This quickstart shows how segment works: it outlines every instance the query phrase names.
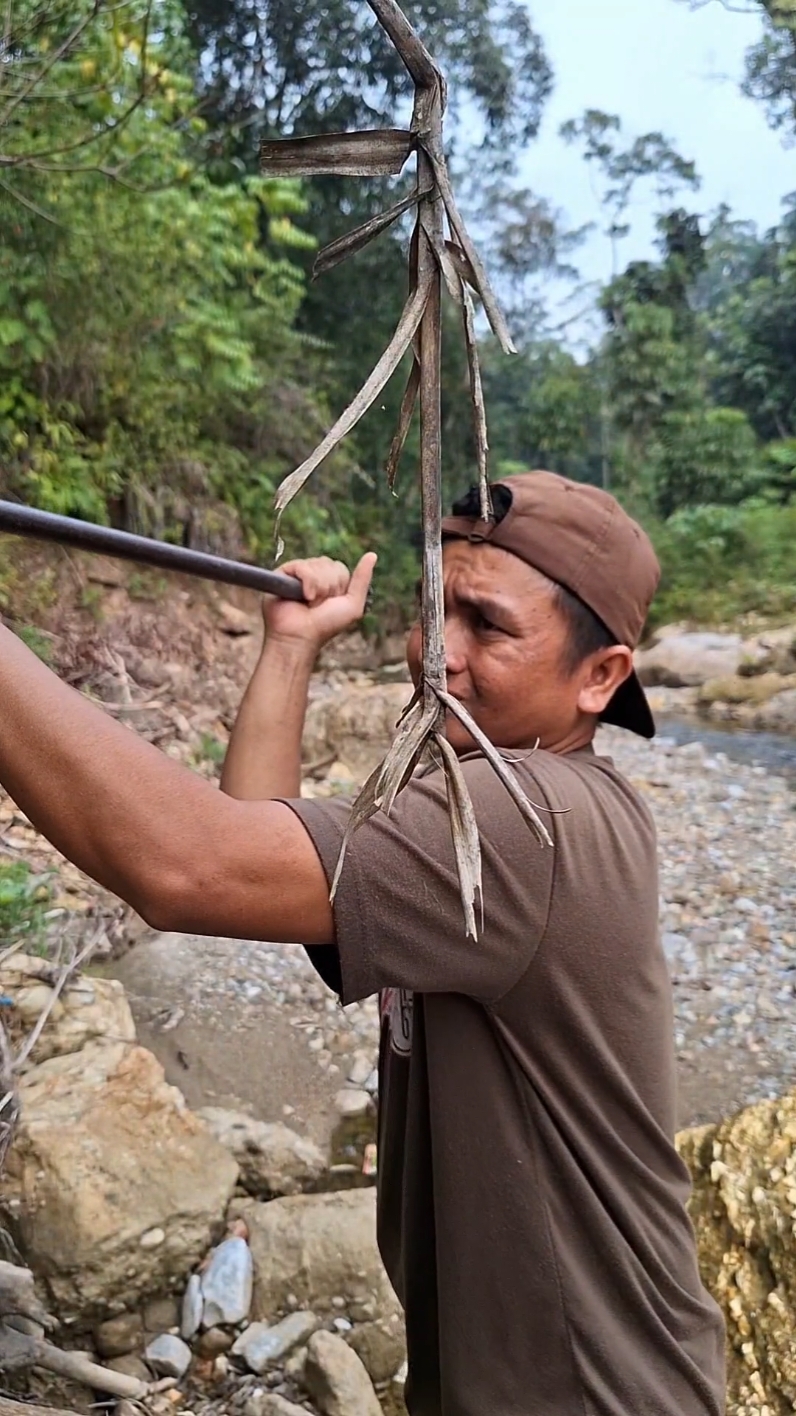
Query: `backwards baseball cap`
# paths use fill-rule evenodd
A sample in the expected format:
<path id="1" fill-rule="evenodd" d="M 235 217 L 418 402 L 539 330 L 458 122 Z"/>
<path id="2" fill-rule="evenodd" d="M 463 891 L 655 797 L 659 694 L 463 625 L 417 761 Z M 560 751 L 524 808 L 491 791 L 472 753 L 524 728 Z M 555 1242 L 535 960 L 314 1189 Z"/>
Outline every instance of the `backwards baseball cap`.
<path id="1" fill-rule="evenodd" d="M 491 487 L 500 519 L 485 521 L 456 513 L 442 520 L 443 539 L 464 538 L 474 543 L 487 542 L 514 554 L 577 597 L 602 621 L 618 643 L 636 649 L 660 578 L 660 568 L 649 539 L 639 525 L 627 515 L 613 496 L 596 487 L 575 482 L 548 471 L 534 471 L 509 477 Z M 655 736 L 654 720 L 639 679 L 634 671 L 613 696 L 600 718 L 605 722 L 624 727 L 648 739 Z"/>

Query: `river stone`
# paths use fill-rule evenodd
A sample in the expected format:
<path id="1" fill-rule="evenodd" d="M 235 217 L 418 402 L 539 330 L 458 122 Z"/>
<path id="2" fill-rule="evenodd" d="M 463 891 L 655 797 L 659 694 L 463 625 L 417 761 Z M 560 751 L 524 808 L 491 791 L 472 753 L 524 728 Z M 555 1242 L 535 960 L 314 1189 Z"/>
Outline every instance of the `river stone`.
<path id="1" fill-rule="evenodd" d="M 145 1359 L 159 1376 L 180 1378 L 188 1371 L 192 1358 L 191 1349 L 177 1335 L 163 1334 L 149 1342 L 145 1350 Z"/>
<path id="2" fill-rule="evenodd" d="M 265 1320 L 296 1305 L 319 1312 L 332 1311 L 335 1296 L 373 1303 L 373 1316 L 387 1315 L 400 1310 L 379 1255 L 376 1242 L 376 1196 L 373 1187 L 325 1194 L 290 1197 L 262 1203 L 249 1199 L 233 1200 L 229 1210 L 229 1218 L 242 1217 L 248 1226 L 255 1273 L 252 1318 Z"/>
<path id="3" fill-rule="evenodd" d="M 240 1183 L 247 1192 L 257 1198 L 265 1199 L 315 1190 L 327 1170 L 326 1158 L 313 1142 L 280 1123 L 266 1123 L 239 1112 L 213 1107 L 205 1107 L 196 1112 L 206 1123 L 218 1142 L 232 1153 L 240 1167 Z"/>
<path id="4" fill-rule="evenodd" d="M 396 1314 L 388 1319 L 375 1321 L 355 1327 L 346 1340 L 362 1361 L 375 1385 L 379 1385 L 389 1381 L 396 1376 L 406 1359 L 406 1341 L 403 1321 Z"/>
<path id="5" fill-rule="evenodd" d="M 324 1416 L 382 1416 L 381 1407 L 366 1369 L 356 1352 L 340 1337 L 326 1331 L 321 1331 L 314 1334 L 309 1343 L 304 1369 L 304 1386 Z"/>
<path id="6" fill-rule="evenodd" d="M 145 1049 L 120 1043 L 88 1042 L 78 1054 L 52 1057 L 20 1077 L 21 1118 L 7 1160 L 0 1206 L 0 1220 L 8 1221 L 31 1268 L 45 1281 L 57 1316 L 86 1325 L 176 1286 L 204 1255 L 234 1190 L 238 1169 L 233 1159 L 189 1111 L 179 1090 L 166 1084 L 161 1064 Z M 142 1236 L 161 1230 L 164 1240 L 152 1249 L 141 1245 Z"/>
<path id="7" fill-rule="evenodd" d="M 192 1274 L 188 1280 L 182 1304 L 180 1329 L 182 1338 L 190 1342 L 201 1326 L 204 1303 L 201 1278 L 199 1274 Z"/>
<path id="8" fill-rule="evenodd" d="M 372 1110 L 372 1100 L 370 1094 L 365 1089 L 344 1088 L 337 1093 L 335 1099 L 335 1107 L 341 1118 L 346 1119 L 358 1118 L 366 1115 Z"/>
<path id="9" fill-rule="evenodd" d="M 740 635 L 696 632 L 670 635 L 649 649 L 637 651 L 635 658 L 636 670 L 644 686 L 678 688 L 699 686 L 711 679 L 724 678 L 737 675 L 742 659 L 742 641 Z"/>
<path id="10" fill-rule="evenodd" d="M 206 1328 L 222 1325 L 235 1325 L 245 1320 L 251 1307 L 253 1275 L 252 1253 L 245 1239 L 238 1237 L 232 1237 L 223 1241 L 214 1251 L 207 1267 L 201 1275 L 201 1286 L 203 1301 L 202 1325 Z"/>
<path id="11" fill-rule="evenodd" d="M 125 1355 L 138 1350 L 143 1340 L 143 1323 L 140 1314 L 125 1312 L 98 1325 L 94 1331 L 95 1345 L 100 1356 L 105 1359 Z"/>
<path id="12" fill-rule="evenodd" d="M 232 1349 L 232 1354 L 243 1358 L 250 1370 L 259 1375 L 264 1373 L 271 1364 L 284 1358 L 298 1346 L 306 1341 L 319 1326 L 319 1319 L 310 1311 L 298 1311 L 290 1314 L 280 1322 L 272 1326 L 263 1322 L 253 1322 L 237 1339 Z"/>

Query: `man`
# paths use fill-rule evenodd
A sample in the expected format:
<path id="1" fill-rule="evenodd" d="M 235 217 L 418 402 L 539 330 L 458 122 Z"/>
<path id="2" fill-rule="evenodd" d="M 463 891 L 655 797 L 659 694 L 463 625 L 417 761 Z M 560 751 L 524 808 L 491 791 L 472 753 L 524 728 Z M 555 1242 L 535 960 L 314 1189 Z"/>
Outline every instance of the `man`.
<path id="1" fill-rule="evenodd" d="M 319 648 L 362 614 L 375 558 L 366 555 L 353 574 L 326 560 L 295 564 L 308 604 L 269 603 L 263 656 L 241 706 L 218 793 L 66 689 L 7 631 L 0 660 L 0 778 L 31 819 L 66 854 L 161 928 L 308 943 L 312 959 L 346 1002 L 382 993 L 379 1153 L 379 1242 L 388 1271 L 405 1308 L 409 1354 L 407 1402 L 411 1416 L 719 1416 L 723 1409 L 723 1328 L 719 1311 L 701 1286 L 686 1205 L 688 1176 L 674 1149 L 675 1093 L 670 986 L 658 939 L 654 827 L 642 800 L 591 744 L 600 720 L 651 736 L 655 728 L 631 661 L 658 578 L 657 562 L 645 535 L 606 494 L 542 472 L 508 479 L 494 489 L 496 521 L 484 524 L 472 496 L 445 523 L 444 566 L 448 686 L 495 744 L 510 754 L 530 798 L 548 815 L 555 848 L 540 848 L 494 773 L 454 719 L 447 727 L 469 785 L 482 836 L 484 924 L 477 943 L 465 936 L 441 773 L 425 770 L 401 794 L 390 818 L 375 816 L 352 839 L 333 912 L 328 891 L 349 809 L 341 802 L 300 801 L 300 740 L 309 679 Z M 415 681 L 422 671 L 417 629 L 407 651 Z"/>

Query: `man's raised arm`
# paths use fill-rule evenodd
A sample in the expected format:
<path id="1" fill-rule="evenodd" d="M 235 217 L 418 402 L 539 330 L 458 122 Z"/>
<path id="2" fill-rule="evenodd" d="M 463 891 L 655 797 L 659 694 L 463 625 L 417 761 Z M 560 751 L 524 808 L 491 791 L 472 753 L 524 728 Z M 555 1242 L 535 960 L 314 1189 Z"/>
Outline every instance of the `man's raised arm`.
<path id="1" fill-rule="evenodd" d="M 368 553 L 351 574 L 343 564 L 326 558 L 290 563 L 283 569 L 301 581 L 306 603 L 289 602 L 267 597 L 264 601 L 265 636 L 259 661 L 242 702 L 228 748 L 221 779 L 222 792 L 243 800 L 291 799 L 300 797 L 301 775 L 301 743 L 311 673 L 319 652 L 325 643 L 357 622 L 363 615 L 376 557 Z"/>
<path id="2" fill-rule="evenodd" d="M 60 681 L 18 638 L 0 625 L 0 782 L 30 820 L 61 852 L 102 885 L 126 900 L 153 926 L 167 930 L 292 942 L 327 943 L 335 938 L 327 882 L 311 840 L 291 808 L 274 801 L 236 801 L 153 747 Z"/>

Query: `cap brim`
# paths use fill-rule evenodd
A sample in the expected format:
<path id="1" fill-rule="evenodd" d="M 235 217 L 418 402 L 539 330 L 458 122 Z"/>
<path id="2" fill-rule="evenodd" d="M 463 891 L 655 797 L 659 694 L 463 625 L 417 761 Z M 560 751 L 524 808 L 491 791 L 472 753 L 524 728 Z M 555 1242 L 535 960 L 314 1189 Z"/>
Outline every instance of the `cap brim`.
<path id="1" fill-rule="evenodd" d="M 649 740 L 656 736 L 656 727 L 649 704 L 637 675 L 634 671 L 617 691 L 601 715 L 602 722 L 624 728 Z"/>

